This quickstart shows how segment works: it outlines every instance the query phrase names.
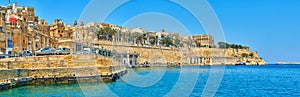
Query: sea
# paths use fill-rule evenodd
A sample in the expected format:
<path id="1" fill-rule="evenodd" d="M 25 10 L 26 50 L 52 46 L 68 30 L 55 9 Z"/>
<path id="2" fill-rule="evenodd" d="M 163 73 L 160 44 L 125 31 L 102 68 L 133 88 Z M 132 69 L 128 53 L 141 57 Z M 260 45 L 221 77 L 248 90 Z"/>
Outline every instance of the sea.
<path id="1" fill-rule="evenodd" d="M 281 97 L 300 97 L 300 65 L 269 65 L 265 66 L 194 66 L 172 67 L 161 67 L 128 69 L 128 73 L 117 80 L 113 82 L 106 83 L 102 82 L 86 83 L 88 82 L 81 82 L 69 84 L 46 84 L 26 86 L 0 91 L 0 96 L 3 97 L 119 97 L 159 97 L 163 96 L 176 97 L 199 97 L 203 96 L 218 97 L 254 96 Z"/>

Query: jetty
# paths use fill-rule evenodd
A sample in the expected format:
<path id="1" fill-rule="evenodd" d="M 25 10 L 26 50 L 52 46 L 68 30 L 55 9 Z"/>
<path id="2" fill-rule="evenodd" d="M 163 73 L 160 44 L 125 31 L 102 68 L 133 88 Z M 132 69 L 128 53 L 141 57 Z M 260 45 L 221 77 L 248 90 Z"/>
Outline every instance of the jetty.
<path id="1" fill-rule="evenodd" d="M 100 56 L 90 55 L 58 55 L 56 56 L 34 56 L 28 57 L 12 58 L 0 59 L 0 90 L 16 87 L 28 85 L 39 84 L 55 84 L 66 83 L 89 82 L 97 82 L 99 81 L 104 82 L 108 82 L 113 81 L 117 79 L 121 76 L 127 73 L 126 66 L 113 64 L 112 59 Z"/>
<path id="2" fill-rule="evenodd" d="M 280 65 L 300 65 L 300 62 L 278 62 L 275 64 Z"/>

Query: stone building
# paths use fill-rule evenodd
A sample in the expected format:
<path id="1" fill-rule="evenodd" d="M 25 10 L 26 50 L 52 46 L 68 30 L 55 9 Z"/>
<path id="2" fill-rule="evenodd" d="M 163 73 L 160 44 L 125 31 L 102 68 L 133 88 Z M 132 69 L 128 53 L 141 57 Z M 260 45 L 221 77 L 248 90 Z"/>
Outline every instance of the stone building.
<path id="1" fill-rule="evenodd" d="M 214 48 L 215 46 L 214 41 L 214 37 L 208 34 L 204 34 L 200 35 L 197 35 L 193 36 L 193 38 L 195 42 L 198 47 L 205 47 Z"/>
<path id="2" fill-rule="evenodd" d="M 117 31 L 119 31 L 123 29 L 123 27 L 116 25 L 112 24 L 100 23 L 100 27 L 102 28 L 106 28 L 107 27 L 113 29 Z"/>
<path id="3" fill-rule="evenodd" d="M 63 33 L 64 33 L 65 27 L 65 25 L 61 19 L 55 19 L 53 23 L 53 24 L 50 25 L 50 36 L 51 36 L 60 40 L 61 39 L 62 39 L 66 38 Z"/>
<path id="4" fill-rule="evenodd" d="M 5 52 L 7 47 L 7 39 L 5 31 L 4 33 L 5 22 L 6 8 L 1 6 L 0 7 L 0 52 Z"/>
<path id="5" fill-rule="evenodd" d="M 73 39 L 76 43 L 76 50 L 83 50 L 83 48 L 88 47 L 93 47 L 93 45 L 97 40 L 97 34 L 96 34 L 99 29 L 100 29 L 102 24 L 94 22 L 89 23 L 86 25 L 85 26 L 83 22 L 79 25 L 77 25 L 77 21 L 75 21 L 74 24 L 72 33 Z"/>
<path id="6" fill-rule="evenodd" d="M 73 35 L 75 36 L 74 39 L 76 42 L 80 42 L 84 43 L 88 41 L 85 40 L 87 40 L 88 28 L 84 26 L 75 26 L 75 29 Z"/>
<path id="7" fill-rule="evenodd" d="M 183 47 L 194 47 L 196 45 L 195 42 L 194 40 L 193 42 L 192 36 L 185 36 L 181 37 L 182 42 L 181 40 L 182 43 L 181 43 Z"/>
<path id="8" fill-rule="evenodd" d="M 39 19 L 38 26 L 40 30 L 41 28 L 42 32 L 45 32 L 43 33 L 49 36 L 50 36 L 50 27 L 48 23 L 43 19 L 41 19 L 40 21 Z"/>
<path id="9" fill-rule="evenodd" d="M 49 33 L 51 37 L 53 37 L 59 40 L 65 40 L 72 39 L 73 37 L 73 35 L 74 27 L 69 24 L 70 25 L 65 25 L 65 23 L 60 19 L 55 19 L 53 23 L 53 24 L 50 25 L 50 33 Z"/>
<path id="10" fill-rule="evenodd" d="M 32 32 L 34 39 L 33 37 L 34 43 L 33 41 L 34 46 L 32 47 L 36 47 L 33 49 L 36 50 L 43 48 L 47 46 L 51 46 L 53 48 L 57 48 L 57 44 L 58 40 L 56 38 L 49 36 L 50 32 L 49 34 L 49 25 L 47 28 L 46 24 L 44 25 L 39 25 L 32 31 L 33 33 Z"/>
<path id="11" fill-rule="evenodd" d="M 30 50 L 35 51 L 47 45 L 50 45 L 55 46 L 55 44 L 56 40 L 52 37 L 49 36 L 49 27 L 45 20 L 38 20 L 38 16 L 35 15 L 34 8 L 32 7 L 24 7 L 26 6 L 19 7 L 17 3 L 13 3 L 13 5 L 9 4 L 5 7 L 0 7 L 0 31 L 1 37 L 4 37 L 0 41 L 1 50 L 2 54 L 4 52 L 7 54 L 11 54 L 7 52 L 19 53 L 24 50 Z"/>
<path id="12" fill-rule="evenodd" d="M 33 29 L 35 20 L 33 20 L 37 18 L 38 17 L 34 16 L 34 10 L 35 9 L 22 6 L 23 7 L 18 7 L 18 4 L 14 2 L 13 6 L 9 4 L 8 4 L 5 16 L 5 25 L 4 29 L 3 29 L 6 35 L 7 39 L 7 44 L 6 53 L 9 54 L 8 52 L 18 53 L 27 48 L 29 41 L 28 37 L 26 35 L 28 31 L 28 29 Z"/>
<path id="13" fill-rule="evenodd" d="M 143 34 L 148 32 L 146 29 L 138 27 L 139 28 L 126 28 L 130 31 L 129 32 L 135 33 L 135 32 Z"/>

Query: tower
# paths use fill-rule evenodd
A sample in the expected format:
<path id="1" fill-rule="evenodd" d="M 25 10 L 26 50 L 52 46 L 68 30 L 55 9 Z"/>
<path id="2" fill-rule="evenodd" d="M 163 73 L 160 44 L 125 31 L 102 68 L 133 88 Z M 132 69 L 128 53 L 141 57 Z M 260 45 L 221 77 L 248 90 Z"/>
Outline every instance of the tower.
<path id="1" fill-rule="evenodd" d="M 73 26 L 77 26 L 77 21 L 75 20 L 73 24 Z"/>
<path id="2" fill-rule="evenodd" d="M 11 6 L 10 0 L 8 0 L 8 4 L 7 8 L 10 9 L 12 9 L 12 4 Z"/>

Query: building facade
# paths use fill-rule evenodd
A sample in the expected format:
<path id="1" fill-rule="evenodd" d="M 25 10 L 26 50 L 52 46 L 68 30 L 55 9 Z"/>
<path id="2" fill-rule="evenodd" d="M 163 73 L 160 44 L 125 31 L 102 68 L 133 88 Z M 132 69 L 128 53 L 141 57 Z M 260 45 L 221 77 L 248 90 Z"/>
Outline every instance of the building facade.
<path id="1" fill-rule="evenodd" d="M 0 46 L 2 54 L 17 54 L 23 51 L 24 50 L 30 50 L 35 51 L 47 45 L 50 45 L 55 46 L 56 41 L 57 40 L 52 37 L 49 36 L 49 28 L 48 23 L 45 22 L 45 20 L 38 20 L 38 16 L 36 16 L 34 11 L 34 7 L 24 7 L 26 6 L 19 7 L 17 3 L 13 3 L 13 5 L 9 4 L 5 7 L 0 7 L 0 34 L 2 39 L 0 39 Z"/>
<path id="2" fill-rule="evenodd" d="M 208 34 L 203 34 L 201 35 L 197 35 L 193 36 L 193 38 L 198 48 L 199 47 L 205 47 L 214 48 L 215 46 L 214 41 L 214 37 Z"/>

